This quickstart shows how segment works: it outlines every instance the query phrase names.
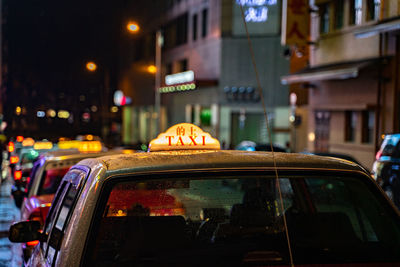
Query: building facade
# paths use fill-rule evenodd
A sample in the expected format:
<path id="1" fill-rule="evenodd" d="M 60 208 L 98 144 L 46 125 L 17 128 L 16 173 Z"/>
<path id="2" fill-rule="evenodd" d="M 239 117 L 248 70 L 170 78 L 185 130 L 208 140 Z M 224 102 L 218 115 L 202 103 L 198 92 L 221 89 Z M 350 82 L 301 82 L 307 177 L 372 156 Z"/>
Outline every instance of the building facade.
<path id="1" fill-rule="evenodd" d="M 270 143 L 255 71 L 243 20 L 247 21 L 247 26 L 251 41 L 262 91 L 272 132 L 272 142 L 284 146 L 290 141 L 288 94 L 288 87 L 280 83 L 280 76 L 289 73 L 289 60 L 284 57 L 284 50 L 280 43 L 280 24 L 281 8 L 280 1 L 270 0 L 256 2 L 252 1 L 222 0 L 182 0 L 180 1 L 171 1 L 161 26 L 164 38 L 162 53 L 161 110 L 162 129 L 179 122 L 189 122 L 197 124 L 217 137 L 226 148 L 235 146 L 243 140 L 249 140 L 259 143 Z M 189 72 L 193 76 L 192 80 L 179 81 L 180 75 Z M 172 79 L 179 80 L 175 84 L 165 81 L 166 76 Z"/>
<path id="2" fill-rule="evenodd" d="M 399 132 L 399 104 L 398 95 L 399 91 L 398 72 L 399 61 L 398 56 L 399 47 L 398 36 L 400 8 L 398 1 L 368 0 L 343 0 L 331 1 L 317 0 L 310 3 L 311 15 L 311 32 L 310 63 L 309 67 L 287 76 L 282 77 L 282 84 L 302 84 L 305 89 L 309 91 L 309 106 L 308 149 L 312 151 L 345 154 L 351 155 L 367 168 L 371 168 L 383 133 Z"/>

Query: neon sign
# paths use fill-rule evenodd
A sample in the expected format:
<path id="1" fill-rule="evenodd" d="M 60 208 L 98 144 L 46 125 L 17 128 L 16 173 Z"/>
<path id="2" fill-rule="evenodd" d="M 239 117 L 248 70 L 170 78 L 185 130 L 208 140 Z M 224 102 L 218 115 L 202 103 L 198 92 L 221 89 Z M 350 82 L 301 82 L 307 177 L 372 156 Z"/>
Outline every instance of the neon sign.
<path id="1" fill-rule="evenodd" d="M 268 17 L 268 6 L 276 5 L 277 4 L 277 0 L 236 0 L 236 3 L 246 8 L 244 8 L 245 21 L 248 22 L 263 22 L 267 21 Z"/>

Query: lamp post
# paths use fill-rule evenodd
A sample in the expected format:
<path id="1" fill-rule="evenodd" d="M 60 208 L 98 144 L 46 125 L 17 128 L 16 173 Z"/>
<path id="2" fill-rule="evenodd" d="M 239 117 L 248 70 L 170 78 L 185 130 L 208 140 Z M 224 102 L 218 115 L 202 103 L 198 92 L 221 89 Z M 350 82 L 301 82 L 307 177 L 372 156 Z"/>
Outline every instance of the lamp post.
<path id="1" fill-rule="evenodd" d="M 161 86 L 161 50 L 164 42 L 163 37 L 161 30 L 157 30 L 156 35 L 156 41 L 155 62 L 156 66 L 155 81 L 155 111 L 157 115 L 156 121 L 156 125 L 155 132 L 156 130 L 156 135 L 158 134 L 161 128 L 161 121 L 160 116 L 161 118 L 160 109 L 160 93 L 159 89 Z"/>

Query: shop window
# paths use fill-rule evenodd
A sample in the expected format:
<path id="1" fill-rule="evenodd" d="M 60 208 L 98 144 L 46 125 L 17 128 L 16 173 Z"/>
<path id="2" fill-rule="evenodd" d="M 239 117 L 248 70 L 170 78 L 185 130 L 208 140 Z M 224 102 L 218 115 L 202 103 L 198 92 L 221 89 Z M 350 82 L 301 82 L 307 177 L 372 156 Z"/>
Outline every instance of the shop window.
<path id="1" fill-rule="evenodd" d="M 197 30 L 198 24 L 197 26 L 198 19 L 198 15 L 196 14 L 194 14 L 192 18 L 192 39 L 194 42 L 197 38 Z"/>
<path id="2" fill-rule="evenodd" d="M 363 111 L 362 116 L 362 142 L 365 143 L 373 143 L 374 137 L 375 116 L 375 112 L 373 111 Z"/>
<path id="3" fill-rule="evenodd" d="M 356 112 L 352 111 L 346 111 L 345 114 L 345 141 L 349 142 L 353 142 L 355 141 L 356 129 L 357 120 L 357 116 Z"/>
<path id="4" fill-rule="evenodd" d="M 336 30 L 343 28 L 344 16 L 344 0 L 338 0 L 336 1 L 335 2 L 335 10 L 334 8 L 335 15 L 334 20 L 335 18 L 334 25 Z"/>
<path id="5" fill-rule="evenodd" d="M 208 32 L 208 9 L 204 9 L 202 12 L 202 36 L 203 38 L 207 36 Z"/>
<path id="6" fill-rule="evenodd" d="M 329 32 L 330 24 L 329 8 L 329 4 L 328 3 L 319 6 L 320 18 L 320 33 L 322 34 L 327 33 Z"/>
<path id="7" fill-rule="evenodd" d="M 367 19 L 370 20 L 378 20 L 380 15 L 381 0 L 367 0 Z"/>
<path id="8" fill-rule="evenodd" d="M 355 25 L 360 25 L 362 22 L 362 0 L 351 0 L 350 3 L 350 24 Z"/>

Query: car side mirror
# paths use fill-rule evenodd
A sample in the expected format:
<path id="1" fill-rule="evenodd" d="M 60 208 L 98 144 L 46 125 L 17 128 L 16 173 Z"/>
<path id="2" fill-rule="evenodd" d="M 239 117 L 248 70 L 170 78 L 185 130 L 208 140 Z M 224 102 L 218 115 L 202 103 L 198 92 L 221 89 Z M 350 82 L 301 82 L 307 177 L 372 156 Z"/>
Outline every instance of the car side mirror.
<path id="1" fill-rule="evenodd" d="M 9 233 L 9 239 L 11 242 L 18 243 L 24 243 L 36 240 L 43 241 L 46 239 L 46 235 L 40 232 L 41 225 L 40 222 L 36 221 L 23 221 L 14 224 L 10 226 Z"/>

